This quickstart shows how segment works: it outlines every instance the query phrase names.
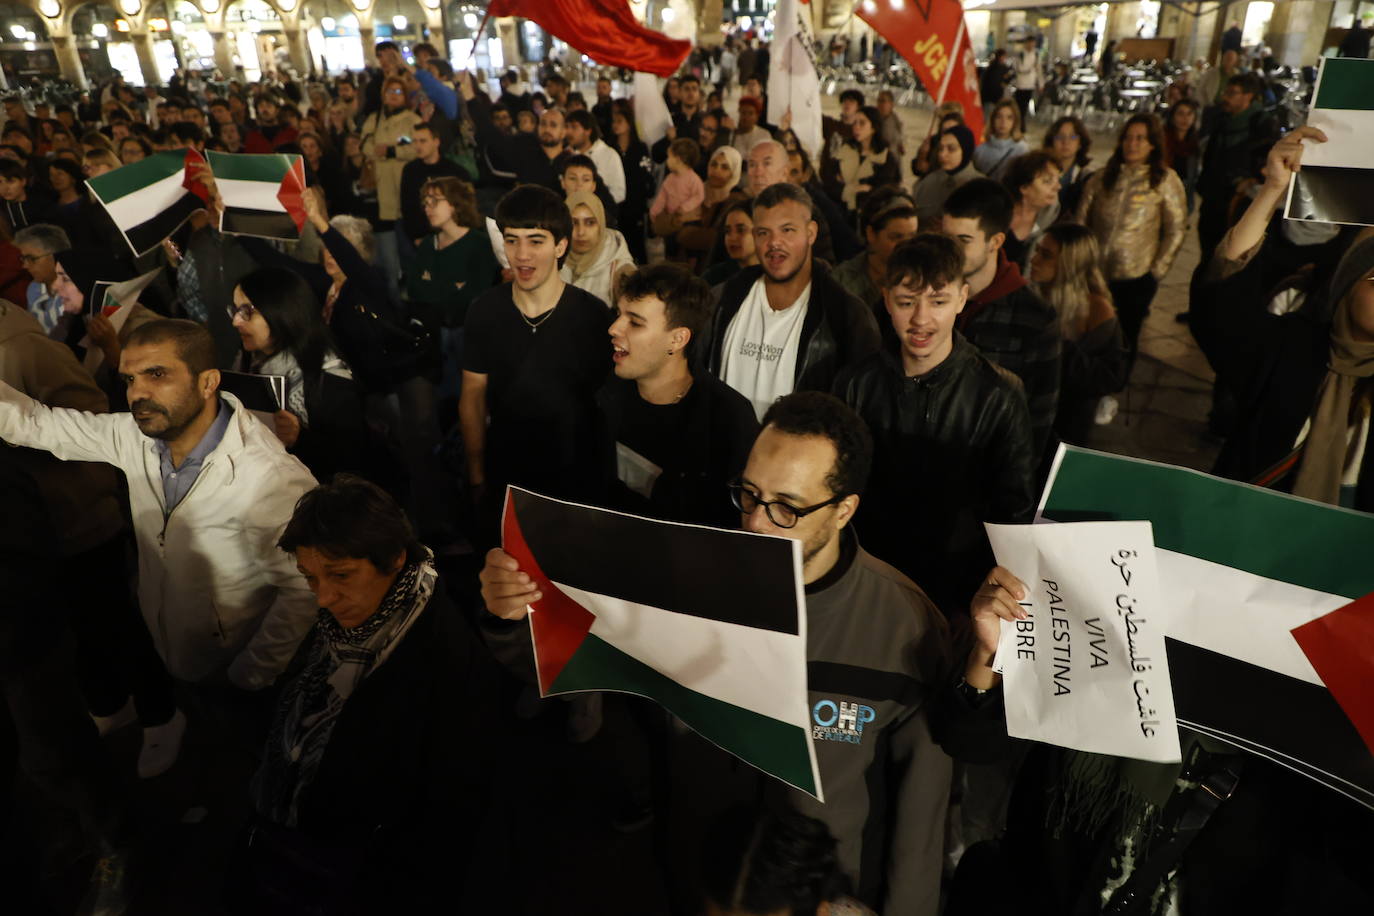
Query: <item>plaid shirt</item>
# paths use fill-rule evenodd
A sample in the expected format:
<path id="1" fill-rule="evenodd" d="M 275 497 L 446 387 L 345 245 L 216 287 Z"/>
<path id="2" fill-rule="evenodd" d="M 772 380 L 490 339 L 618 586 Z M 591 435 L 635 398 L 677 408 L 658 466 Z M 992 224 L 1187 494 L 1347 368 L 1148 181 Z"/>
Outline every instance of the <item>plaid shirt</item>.
<path id="1" fill-rule="evenodd" d="M 1030 413 L 1035 454 L 1032 459 L 1038 463 L 1043 454 L 1057 413 L 1060 379 L 1061 338 L 1057 315 L 1051 307 L 1023 285 L 996 299 L 975 305 L 976 297 L 971 297 L 960 322 L 960 331 L 987 357 L 1020 378 L 1024 386 Z"/>

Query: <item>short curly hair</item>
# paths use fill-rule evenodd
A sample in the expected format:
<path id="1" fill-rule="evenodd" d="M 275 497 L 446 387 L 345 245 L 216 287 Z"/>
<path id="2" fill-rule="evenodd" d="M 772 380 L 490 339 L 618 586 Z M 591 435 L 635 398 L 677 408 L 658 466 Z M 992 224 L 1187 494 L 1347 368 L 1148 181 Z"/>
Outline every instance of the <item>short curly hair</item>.
<path id="1" fill-rule="evenodd" d="M 764 416 L 761 426 L 791 435 L 820 437 L 829 440 L 836 449 L 836 461 L 826 478 L 827 486 L 835 497 L 863 493 L 872 467 L 873 441 L 871 433 L 861 417 L 837 397 L 823 392 L 803 391 L 784 396 L 773 403 Z"/>

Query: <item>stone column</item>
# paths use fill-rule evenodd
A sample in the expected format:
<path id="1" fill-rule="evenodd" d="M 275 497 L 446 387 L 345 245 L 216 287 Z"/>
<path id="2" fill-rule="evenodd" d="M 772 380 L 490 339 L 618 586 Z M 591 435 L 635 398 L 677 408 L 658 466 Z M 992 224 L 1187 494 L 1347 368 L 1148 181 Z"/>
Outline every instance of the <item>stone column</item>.
<path id="1" fill-rule="evenodd" d="M 145 29 L 144 30 L 130 33 L 130 38 L 133 43 L 145 85 L 160 85 L 161 79 L 157 66 L 153 48 L 153 34 Z"/>
<path id="2" fill-rule="evenodd" d="M 422 5 L 426 21 L 430 34 L 429 40 L 440 52 L 440 56 L 448 60 L 448 37 L 445 30 L 442 9 L 430 9 Z"/>
<path id="3" fill-rule="evenodd" d="M 231 45 L 232 35 L 228 30 L 209 30 L 209 34 L 212 40 L 214 49 L 214 57 L 216 66 L 227 80 L 234 78 L 233 49 Z"/>
<path id="4" fill-rule="evenodd" d="M 701 0 L 697 18 L 697 43 L 705 47 L 713 47 L 723 44 L 723 37 L 720 30 L 722 19 L 722 0 Z M 814 17 L 813 19 L 813 34 L 814 32 Z"/>
<path id="5" fill-rule="evenodd" d="M 308 76 L 313 69 L 304 28 L 284 28 L 283 32 L 287 45 L 288 55 L 292 65 L 298 75 L 302 77 Z"/>
<path id="6" fill-rule="evenodd" d="M 503 17 L 496 20 L 497 33 L 500 39 L 506 68 L 519 67 L 523 62 L 520 47 L 516 20 L 512 17 Z"/>
<path id="7" fill-rule="evenodd" d="M 88 88 L 88 84 L 80 58 L 72 35 L 52 35 L 51 39 L 59 67 L 60 75 L 82 89 Z"/>
<path id="8" fill-rule="evenodd" d="M 369 66 L 377 66 L 375 51 L 375 30 L 373 24 L 369 22 L 365 24 L 359 19 L 359 39 L 362 46 L 364 63 Z"/>

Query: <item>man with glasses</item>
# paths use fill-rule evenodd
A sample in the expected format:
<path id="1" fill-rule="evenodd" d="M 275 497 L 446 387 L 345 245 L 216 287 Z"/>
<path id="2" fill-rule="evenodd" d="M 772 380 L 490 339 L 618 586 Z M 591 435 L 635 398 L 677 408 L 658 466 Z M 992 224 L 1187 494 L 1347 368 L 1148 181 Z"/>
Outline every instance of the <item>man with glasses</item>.
<path id="1" fill-rule="evenodd" d="M 934 914 L 937 910 L 952 762 L 933 741 L 926 713 L 949 688 L 949 637 L 943 616 L 916 585 L 860 547 L 849 526 L 859 505 L 872 458 L 872 440 L 861 418 L 831 395 L 805 391 L 782 398 L 769 409 L 741 476 L 729 487 L 746 530 L 800 541 L 806 605 L 809 703 L 816 754 L 826 803 L 759 776 L 764 793 L 776 807 L 789 807 L 824 821 L 838 840 L 839 859 L 863 903 L 885 913 Z M 480 576 L 487 613 L 508 620 L 523 620 L 539 592 L 510 555 L 493 550 Z M 693 823 L 674 824 L 674 833 L 690 834 L 711 819 L 727 792 L 713 784 L 687 816 Z"/>
<path id="2" fill-rule="evenodd" d="M 56 253 L 70 249 L 72 245 L 66 232 L 60 227 L 51 224 L 41 223 L 23 228 L 15 234 L 14 243 L 20 252 L 23 266 L 33 279 L 27 290 L 27 309 L 39 322 L 46 334 L 52 334 L 63 314 L 63 301 L 52 292 L 52 285 L 56 279 Z"/>

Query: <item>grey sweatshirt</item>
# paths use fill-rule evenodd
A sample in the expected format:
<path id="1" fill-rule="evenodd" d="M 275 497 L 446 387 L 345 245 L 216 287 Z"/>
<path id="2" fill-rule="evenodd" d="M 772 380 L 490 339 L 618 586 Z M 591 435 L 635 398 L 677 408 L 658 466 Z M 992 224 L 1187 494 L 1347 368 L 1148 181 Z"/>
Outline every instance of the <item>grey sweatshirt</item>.
<path id="1" fill-rule="evenodd" d="M 825 821 L 839 841 L 840 862 L 854 880 L 858 897 L 881 913 L 914 916 L 937 913 L 952 762 L 932 738 L 927 712 L 948 690 L 950 663 L 949 631 L 944 617 L 919 587 L 898 571 L 864 551 L 846 531 L 841 559 L 828 574 L 807 587 L 808 633 L 808 673 L 813 737 L 826 803 L 787 788 L 788 802 L 798 811 Z"/>

